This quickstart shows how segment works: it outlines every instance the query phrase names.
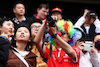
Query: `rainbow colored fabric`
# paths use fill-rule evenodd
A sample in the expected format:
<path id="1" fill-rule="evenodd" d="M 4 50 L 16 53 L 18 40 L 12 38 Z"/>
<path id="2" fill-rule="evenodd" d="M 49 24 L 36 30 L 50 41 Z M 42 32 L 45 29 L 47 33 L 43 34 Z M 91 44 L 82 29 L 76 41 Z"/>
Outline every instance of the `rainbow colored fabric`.
<path id="1" fill-rule="evenodd" d="M 73 23 L 70 21 L 69 20 L 67 21 L 63 19 L 62 20 L 58 20 L 57 23 L 57 25 L 58 31 L 65 31 L 71 39 L 71 41 L 67 43 L 69 43 L 72 47 L 73 45 L 76 41 L 77 39 L 76 38 L 76 34 L 75 36 L 76 31 L 73 26 Z M 48 41 L 52 44 L 55 45 L 55 44 L 52 37 L 49 37 Z"/>
<path id="2" fill-rule="evenodd" d="M 57 26 L 59 30 L 66 31 L 66 34 L 67 32 L 70 37 L 71 39 L 74 35 L 76 30 L 75 30 L 71 21 L 65 21 L 62 19 L 63 20 L 58 20 L 57 25 Z"/>

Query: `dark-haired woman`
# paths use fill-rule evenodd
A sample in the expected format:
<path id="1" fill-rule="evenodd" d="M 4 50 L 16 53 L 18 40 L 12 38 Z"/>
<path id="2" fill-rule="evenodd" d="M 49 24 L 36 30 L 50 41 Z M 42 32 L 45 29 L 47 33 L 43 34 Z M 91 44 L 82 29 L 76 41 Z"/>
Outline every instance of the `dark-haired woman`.
<path id="1" fill-rule="evenodd" d="M 1 33 L 0 38 L 0 67 L 6 67 L 9 54 L 9 50 L 10 44 L 9 39 L 11 35 L 12 37 L 14 30 L 14 25 L 11 19 L 4 18 L 4 19 L 0 21 L 0 35 Z"/>
<path id="2" fill-rule="evenodd" d="M 13 40 L 11 45 L 12 45 L 10 50 L 9 51 L 9 58 L 7 62 L 7 64 L 8 62 L 7 67 L 36 67 L 36 55 L 30 51 L 32 49 L 31 45 L 32 46 L 30 42 L 31 42 L 30 37 L 30 32 L 28 27 L 27 24 L 23 23 L 19 24 L 19 25 L 16 29 L 14 36 L 14 40 Z"/>

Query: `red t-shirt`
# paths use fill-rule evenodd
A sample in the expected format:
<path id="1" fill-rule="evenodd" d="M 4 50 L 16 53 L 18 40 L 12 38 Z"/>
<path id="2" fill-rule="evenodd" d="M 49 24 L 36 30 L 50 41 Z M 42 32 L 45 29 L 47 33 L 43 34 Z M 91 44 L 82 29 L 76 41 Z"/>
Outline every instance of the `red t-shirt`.
<path id="1" fill-rule="evenodd" d="M 75 50 L 76 54 L 76 60 L 74 60 L 63 51 L 62 49 L 60 50 L 57 49 L 57 51 L 52 51 L 52 55 L 53 56 L 49 57 L 50 55 L 49 56 L 50 48 L 49 50 L 46 46 L 46 52 L 45 50 L 44 58 L 47 58 L 48 60 L 48 67 L 79 67 L 80 51 L 81 50 L 77 47 L 71 47 Z"/>

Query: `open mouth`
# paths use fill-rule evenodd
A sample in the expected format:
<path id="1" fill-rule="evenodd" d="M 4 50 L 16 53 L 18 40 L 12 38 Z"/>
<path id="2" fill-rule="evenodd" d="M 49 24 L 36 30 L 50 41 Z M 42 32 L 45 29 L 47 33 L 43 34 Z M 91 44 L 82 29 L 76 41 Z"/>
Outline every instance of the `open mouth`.
<path id="1" fill-rule="evenodd" d="M 22 35 L 20 35 L 21 38 L 22 36 L 22 38 L 26 36 Z"/>

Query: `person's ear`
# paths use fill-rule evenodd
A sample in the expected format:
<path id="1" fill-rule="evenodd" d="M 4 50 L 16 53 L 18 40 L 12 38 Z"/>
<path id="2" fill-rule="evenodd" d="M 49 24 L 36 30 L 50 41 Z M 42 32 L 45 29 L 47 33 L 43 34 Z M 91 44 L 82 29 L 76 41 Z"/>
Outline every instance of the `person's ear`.
<path id="1" fill-rule="evenodd" d="M 13 8 L 13 12 L 16 13 L 15 8 Z"/>
<path id="2" fill-rule="evenodd" d="M 60 16 L 63 17 L 63 15 Z"/>
<path id="3" fill-rule="evenodd" d="M 94 22 L 96 19 L 95 17 Z"/>
<path id="4" fill-rule="evenodd" d="M 16 37 L 14 37 L 14 40 L 16 40 Z"/>
<path id="5" fill-rule="evenodd" d="M 86 19 L 87 16 L 83 17 Z"/>
<path id="6" fill-rule="evenodd" d="M 1 32 L 2 28 L 0 25 L 0 30 Z"/>
<path id="7" fill-rule="evenodd" d="M 40 9 L 38 7 L 37 9 L 37 13 L 38 13 Z"/>
<path id="8" fill-rule="evenodd" d="M 32 38 L 31 36 L 28 41 L 31 42 Z"/>
<path id="9" fill-rule="evenodd" d="M 95 46 L 95 42 L 91 41 L 94 43 L 91 45 Z"/>
<path id="10" fill-rule="evenodd" d="M 0 27 L 0 33 L 1 35 L 1 31 L 2 29 L 0 25 Z"/>
<path id="11" fill-rule="evenodd" d="M 31 42 L 31 39 L 29 39 L 29 42 Z"/>

